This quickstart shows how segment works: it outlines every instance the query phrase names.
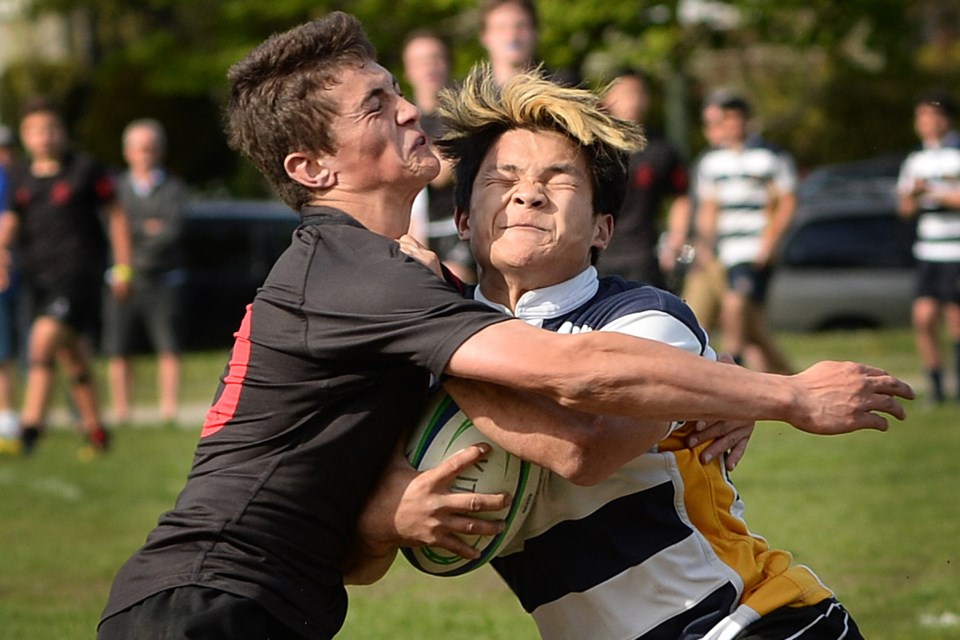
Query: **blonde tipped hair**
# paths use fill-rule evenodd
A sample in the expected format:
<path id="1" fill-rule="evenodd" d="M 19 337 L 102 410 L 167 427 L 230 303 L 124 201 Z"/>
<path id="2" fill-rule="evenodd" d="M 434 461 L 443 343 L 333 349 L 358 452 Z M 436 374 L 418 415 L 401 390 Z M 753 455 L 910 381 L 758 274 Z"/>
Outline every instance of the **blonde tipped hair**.
<path id="1" fill-rule="evenodd" d="M 443 120 L 445 134 L 437 143 L 444 155 L 456 163 L 456 205 L 467 211 L 472 186 L 481 162 L 490 148 L 504 132 L 515 129 L 546 130 L 561 133 L 587 152 L 588 165 L 593 175 L 594 213 L 617 213 L 625 191 L 627 154 L 643 148 L 645 141 L 641 126 L 614 117 L 602 109 L 600 97 L 588 90 L 564 86 L 545 78 L 542 68 L 516 75 L 501 87 L 496 84 L 489 62 L 474 67 L 460 87 L 445 89 L 440 96 L 439 113 Z"/>

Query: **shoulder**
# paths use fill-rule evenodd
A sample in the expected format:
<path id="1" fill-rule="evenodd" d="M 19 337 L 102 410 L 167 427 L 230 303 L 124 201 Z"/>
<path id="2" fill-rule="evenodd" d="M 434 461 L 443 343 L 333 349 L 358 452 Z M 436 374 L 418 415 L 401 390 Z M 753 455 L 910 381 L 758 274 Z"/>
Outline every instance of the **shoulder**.
<path id="1" fill-rule="evenodd" d="M 402 253 L 397 242 L 356 225 L 335 223 L 331 224 L 303 224 L 296 230 L 294 242 L 305 250 L 309 268 L 308 278 L 318 286 L 308 286 L 307 290 L 325 298 L 327 305 L 376 312 L 377 308 L 400 312 L 414 312 L 421 309 L 466 302 L 457 291 L 422 264 Z"/>
<path id="2" fill-rule="evenodd" d="M 695 353 L 702 354 L 708 349 L 708 338 L 689 306 L 676 295 L 653 286 L 635 282 L 625 281 L 618 277 L 602 279 L 600 290 L 581 320 L 582 324 L 596 330 L 613 331 L 656 340 L 680 347 Z"/>
<path id="3" fill-rule="evenodd" d="M 677 296 L 665 290 L 643 283 L 625 280 L 619 276 L 601 277 L 598 293 L 590 303 L 583 310 L 584 314 L 609 322 L 628 315 L 650 311 L 661 312 L 676 318 L 684 323 L 695 327 L 699 326 L 695 316 L 689 306 Z M 598 329 L 601 325 L 592 325 Z"/>

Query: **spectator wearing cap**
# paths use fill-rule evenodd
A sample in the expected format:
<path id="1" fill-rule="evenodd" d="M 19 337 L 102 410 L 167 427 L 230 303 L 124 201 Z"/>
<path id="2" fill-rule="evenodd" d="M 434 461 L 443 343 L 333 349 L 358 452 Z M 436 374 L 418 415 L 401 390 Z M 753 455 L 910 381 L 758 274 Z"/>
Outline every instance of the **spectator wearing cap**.
<path id="1" fill-rule="evenodd" d="M 943 403 L 945 396 L 939 333 L 942 318 L 953 344 L 955 377 L 958 381 L 957 397 L 960 397 L 960 135 L 953 128 L 957 105 L 949 94 L 940 90 L 928 90 L 916 98 L 914 110 L 914 128 L 922 147 L 907 156 L 901 168 L 897 185 L 899 213 L 905 218 L 917 220 L 917 234 L 913 250 L 917 263 L 915 298 L 912 310 L 912 317 L 918 351 L 929 380 L 929 398 L 935 403 Z"/>

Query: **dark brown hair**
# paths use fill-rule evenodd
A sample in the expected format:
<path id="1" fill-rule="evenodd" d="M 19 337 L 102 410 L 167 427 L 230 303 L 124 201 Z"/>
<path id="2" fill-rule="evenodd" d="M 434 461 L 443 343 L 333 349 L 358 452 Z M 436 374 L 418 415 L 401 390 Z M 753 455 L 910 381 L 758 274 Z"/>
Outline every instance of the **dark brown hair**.
<path id="1" fill-rule="evenodd" d="M 337 84 L 342 68 L 348 64 L 359 64 L 376 58 L 376 52 L 357 18 L 341 12 L 335 13 L 272 36 L 231 67 L 228 73 L 231 93 L 226 115 L 226 128 L 229 144 L 248 158 L 271 183 L 285 202 L 297 210 L 311 201 L 313 194 L 305 187 L 290 179 L 284 168 L 284 160 L 288 154 L 297 151 L 335 153 L 338 142 L 329 125 L 337 107 L 324 92 Z"/>

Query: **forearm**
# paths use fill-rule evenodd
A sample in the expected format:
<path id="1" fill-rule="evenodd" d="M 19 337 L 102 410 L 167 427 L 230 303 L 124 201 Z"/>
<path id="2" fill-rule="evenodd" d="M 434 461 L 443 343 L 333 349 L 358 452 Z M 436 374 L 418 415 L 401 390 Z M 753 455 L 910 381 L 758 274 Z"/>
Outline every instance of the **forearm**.
<path id="1" fill-rule="evenodd" d="M 132 242 L 129 222 L 126 214 L 122 207 L 117 203 L 110 205 L 108 216 L 108 223 L 109 235 L 115 264 L 124 265 L 130 265 L 132 258 Z"/>
<path id="2" fill-rule="evenodd" d="M 353 585 L 369 585 L 378 581 L 386 574 L 396 558 L 398 549 L 394 548 L 383 555 L 377 555 L 361 550 L 359 546 L 353 549 L 343 568 L 343 576 L 344 584 Z"/>
<path id="3" fill-rule="evenodd" d="M 765 246 L 768 256 L 772 256 L 776 251 L 784 233 L 789 225 L 796 207 L 796 197 L 792 194 L 786 194 L 779 198 L 773 213 L 770 223 L 765 231 Z"/>
<path id="4" fill-rule="evenodd" d="M 642 454 L 662 438 L 669 429 L 667 421 L 641 421 L 630 417 L 596 415 L 561 406 L 555 401 L 538 394 L 518 391 L 494 384 L 451 377 L 443 384 L 458 405 L 480 430 L 494 442 L 517 456 L 546 468 L 578 484 L 588 485 L 601 481 L 628 461 Z"/>
<path id="5" fill-rule="evenodd" d="M 459 349 L 450 362 L 449 373 L 456 376 L 495 383 L 548 396 L 566 407 L 591 414 L 629 416 L 646 420 L 721 419 L 765 419 L 790 420 L 798 401 L 794 388 L 786 378 L 722 365 L 658 342 L 607 332 L 595 332 L 573 336 L 557 335 L 517 323 L 507 322 L 481 331 Z"/>

